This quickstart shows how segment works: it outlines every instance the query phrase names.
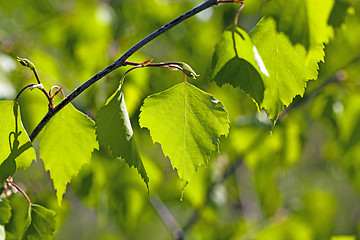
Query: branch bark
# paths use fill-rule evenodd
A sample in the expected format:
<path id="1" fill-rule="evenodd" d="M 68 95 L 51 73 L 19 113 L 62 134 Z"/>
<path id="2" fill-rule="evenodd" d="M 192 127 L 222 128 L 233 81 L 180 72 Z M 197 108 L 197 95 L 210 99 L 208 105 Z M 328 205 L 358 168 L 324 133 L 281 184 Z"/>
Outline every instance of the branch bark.
<path id="1" fill-rule="evenodd" d="M 132 55 L 144 46 L 165 32 L 187 19 L 212 6 L 216 5 L 222 1 L 216 0 L 207 0 L 198 6 L 189 11 L 155 31 L 139 42 L 130 49 L 117 60 L 113 63 L 95 75 L 79 87 L 69 95 L 53 109 L 49 111 L 36 127 L 30 135 L 30 140 L 33 141 L 53 116 L 88 88 L 96 82 L 113 71 L 118 68 L 126 65 L 125 61 Z"/>

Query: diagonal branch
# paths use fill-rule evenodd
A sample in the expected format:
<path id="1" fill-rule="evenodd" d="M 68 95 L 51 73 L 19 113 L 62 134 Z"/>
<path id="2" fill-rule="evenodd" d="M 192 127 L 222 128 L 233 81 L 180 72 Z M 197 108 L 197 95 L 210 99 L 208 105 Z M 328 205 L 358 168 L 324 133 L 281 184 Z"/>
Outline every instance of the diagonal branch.
<path id="1" fill-rule="evenodd" d="M 44 127 L 50 120 L 53 116 L 63 108 L 84 91 L 89 87 L 99 80 L 113 71 L 118 68 L 126 65 L 125 61 L 132 55 L 140 49 L 151 41 L 170 29 L 187 19 L 208 8 L 223 2 L 218 0 L 207 0 L 198 6 L 189 11 L 155 31 L 139 42 L 130 49 L 116 61 L 95 75 L 79 87 L 69 95 L 53 109 L 49 111 L 41 121 L 35 128 L 30 135 L 31 142 L 33 141 Z M 232 0 L 232 2 L 236 2 L 236 0 Z"/>

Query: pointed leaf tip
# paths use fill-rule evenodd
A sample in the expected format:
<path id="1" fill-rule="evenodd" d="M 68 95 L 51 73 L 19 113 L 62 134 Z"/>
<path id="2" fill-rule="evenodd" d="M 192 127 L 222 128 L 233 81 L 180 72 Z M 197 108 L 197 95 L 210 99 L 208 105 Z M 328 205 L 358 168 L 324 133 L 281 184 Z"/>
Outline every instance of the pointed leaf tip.
<path id="1" fill-rule="evenodd" d="M 59 204 L 61 204 L 62 198 L 66 190 L 66 186 L 71 180 L 73 176 L 77 175 L 83 165 L 90 163 L 91 156 L 94 149 L 98 149 L 98 143 L 96 140 L 95 129 L 95 125 L 93 121 L 70 104 L 69 104 L 53 117 L 45 127 L 44 131 L 39 143 L 40 147 L 40 156 L 43 160 L 45 169 L 50 172 L 50 177 L 52 178 Z"/>

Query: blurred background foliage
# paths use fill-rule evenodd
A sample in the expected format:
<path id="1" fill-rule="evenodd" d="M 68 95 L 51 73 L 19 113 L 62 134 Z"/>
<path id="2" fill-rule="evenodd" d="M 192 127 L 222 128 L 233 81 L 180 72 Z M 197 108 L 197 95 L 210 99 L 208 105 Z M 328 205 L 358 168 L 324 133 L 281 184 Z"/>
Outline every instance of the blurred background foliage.
<path id="1" fill-rule="evenodd" d="M 180 201 L 181 191 L 180 181 L 158 144 L 153 145 L 146 129 L 140 129 L 138 125 L 139 110 L 145 96 L 164 90 L 183 80 L 182 74 L 164 69 L 143 69 L 131 72 L 125 79 L 124 94 L 135 135 L 149 178 L 150 194 L 134 168 L 129 169 L 123 160 L 112 160 L 105 149 L 95 152 L 91 164 L 85 167 L 69 186 L 62 206 L 58 207 L 52 184 L 39 158 L 28 170 L 16 172 L 15 182 L 25 190 L 33 201 L 57 211 L 58 229 L 55 239 L 171 239 L 184 233 L 187 239 L 328 239 L 336 235 L 343 235 L 331 239 L 351 239 L 360 234 L 360 63 L 360 17 L 356 14 L 360 9 L 360 1 L 352 0 L 343 23 L 339 20 L 335 35 L 326 48 L 325 62 L 320 64 L 319 80 L 310 82 L 304 98 L 297 98 L 283 114 L 273 130 L 264 113 L 260 122 L 256 106 L 246 94 L 227 85 L 220 88 L 210 81 L 208 74 L 214 47 L 223 31 L 232 23 L 239 4 L 223 4 L 207 10 L 190 19 L 153 41 L 128 60 L 139 62 L 151 59 L 155 62 L 168 61 L 183 61 L 192 66 L 202 77 L 190 82 L 210 93 L 224 104 L 230 115 L 231 125 L 229 137 L 221 141 L 220 154 L 213 157 L 208 167 L 199 171 L 184 192 L 183 201 Z M 27 0 L 4 1 L 0 2 L 0 99 L 12 99 L 23 86 L 34 82 L 32 73 L 16 64 L 16 56 L 25 57 L 33 61 L 47 90 L 53 85 L 62 86 L 67 94 L 112 62 L 146 35 L 203 1 L 197 0 Z M 114 91 L 126 69 L 122 68 L 94 85 L 73 102 L 76 107 L 92 117 Z M 23 124 L 30 133 L 47 112 L 47 101 L 39 90 L 22 94 L 20 100 Z M 239 18 L 239 26 L 248 31 L 261 19 L 262 0 L 248 0 Z M 21 231 L 26 213 L 26 199 L 16 194 L 10 197 L 14 210 L 12 220 L 6 227 L 15 236 Z M 334 12 L 333 19 L 340 19 L 344 11 Z"/>

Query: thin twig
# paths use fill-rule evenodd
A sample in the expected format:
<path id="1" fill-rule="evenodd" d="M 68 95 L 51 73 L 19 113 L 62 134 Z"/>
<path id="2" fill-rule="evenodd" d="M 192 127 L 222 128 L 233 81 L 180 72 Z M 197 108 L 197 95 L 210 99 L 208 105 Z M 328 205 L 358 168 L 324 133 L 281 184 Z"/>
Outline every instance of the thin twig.
<path id="1" fill-rule="evenodd" d="M 150 202 L 162 220 L 165 225 L 171 233 L 175 240 L 180 240 L 184 239 L 184 232 L 179 226 L 175 219 L 165 205 L 157 195 L 154 195 L 154 196 L 150 198 Z"/>
<path id="2" fill-rule="evenodd" d="M 122 66 L 126 65 L 125 62 L 128 58 L 140 49 L 151 41 L 170 29 L 187 19 L 208 8 L 218 4 L 219 2 L 216 0 L 208 0 L 184 14 L 167 24 L 155 31 L 139 42 L 135 45 L 117 60 L 113 63 L 95 75 L 86 82 L 79 87 L 69 95 L 53 109 L 49 111 L 29 136 L 32 142 L 40 132 L 50 120 L 53 116 L 68 104 L 85 90 L 96 82 L 116 69 Z"/>

